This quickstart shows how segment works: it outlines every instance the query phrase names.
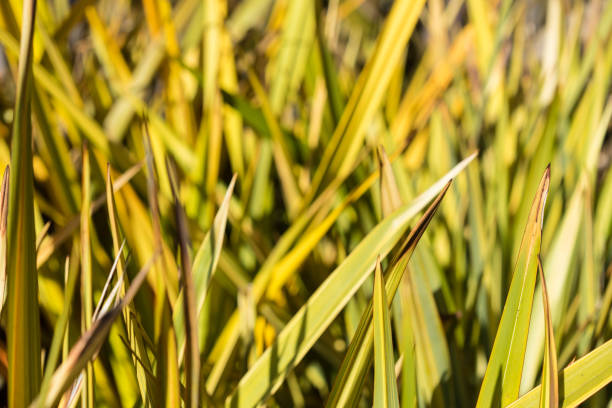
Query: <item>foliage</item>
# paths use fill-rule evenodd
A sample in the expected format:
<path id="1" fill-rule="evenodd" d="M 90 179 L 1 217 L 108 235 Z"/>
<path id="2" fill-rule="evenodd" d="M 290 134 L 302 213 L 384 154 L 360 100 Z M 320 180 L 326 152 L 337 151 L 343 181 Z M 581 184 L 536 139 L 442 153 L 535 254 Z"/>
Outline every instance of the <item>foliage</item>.
<path id="1" fill-rule="evenodd" d="M 438 0 L 241 0 L 1 0 L 0 5 L 0 165 L 5 170 L 0 193 L 0 338 L 0 405 L 13 407 L 254 406 L 551 407 L 606 406 L 612 395 L 612 245 L 612 91 L 612 1 Z"/>

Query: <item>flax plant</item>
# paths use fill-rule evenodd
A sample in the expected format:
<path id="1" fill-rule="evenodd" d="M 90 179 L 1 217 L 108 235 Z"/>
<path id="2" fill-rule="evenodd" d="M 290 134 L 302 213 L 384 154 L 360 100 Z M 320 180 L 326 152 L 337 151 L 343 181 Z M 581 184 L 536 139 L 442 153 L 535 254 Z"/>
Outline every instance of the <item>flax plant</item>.
<path id="1" fill-rule="evenodd" d="M 1 0 L 0 5 L 0 166 L 4 169 L 0 197 L 0 406 L 17 407 L 421 407 L 603 407 L 611 405 L 612 355 L 612 1 L 441 0 Z"/>

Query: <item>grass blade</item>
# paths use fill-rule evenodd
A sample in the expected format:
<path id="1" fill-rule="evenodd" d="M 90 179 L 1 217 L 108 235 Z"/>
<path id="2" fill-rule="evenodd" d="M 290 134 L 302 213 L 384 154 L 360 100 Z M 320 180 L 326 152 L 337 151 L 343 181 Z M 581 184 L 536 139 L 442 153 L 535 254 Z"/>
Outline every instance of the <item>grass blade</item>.
<path id="1" fill-rule="evenodd" d="M 374 360 L 375 370 L 374 393 L 374 408 L 380 408 L 395 407 L 399 408 L 399 401 L 394 369 L 395 363 L 393 351 L 391 328 L 389 314 L 389 307 L 386 295 L 379 258 L 377 261 L 374 282 L 373 313 L 374 341 Z"/>
<path id="2" fill-rule="evenodd" d="M 202 311 L 210 283 L 217 266 L 223 244 L 225 231 L 229 209 L 230 200 L 236 180 L 235 174 L 228 187 L 226 194 L 220 207 L 214 219 L 213 225 L 200 245 L 193 262 L 193 267 L 194 283 L 197 311 L 197 317 Z M 184 327 L 185 314 L 182 308 L 177 306 L 183 303 L 184 291 L 180 291 L 174 309 L 175 310 L 173 318 L 179 352 L 179 362 L 182 361 L 185 349 L 185 340 L 186 342 Z"/>
<path id="3" fill-rule="evenodd" d="M 175 174 L 171 165 L 168 161 L 168 171 L 174 198 L 174 212 L 178 230 L 181 265 L 181 283 L 184 294 L 182 305 L 186 318 L 183 325 L 185 333 L 185 346 L 187 351 L 187 355 L 185 359 L 186 386 L 185 399 L 185 406 L 189 408 L 196 408 L 199 403 L 199 384 L 200 360 L 197 325 L 197 309 L 195 295 L 195 289 L 192 272 L 192 267 L 189 252 L 189 242 L 187 222 L 184 210 L 179 200 L 178 195 Z"/>
<path id="4" fill-rule="evenodd" d="M 541 240 L 544 208 L 550 180 L 550 169 L 547 167 L 541 180 L 534 199 L 523 236 L 511 284 L 502 315 L 485 375 L 478 398 L 477 407 L 503 406 L 509 404 L 518 397 L 530 319 Z"/>
<path id="5" fill-rule="evenodd" d="M 5 169 L 2 182 L 0 189 L 0 313 L 2 310 L 6 301 L 7 291 L 6 293 L 7 285 L 6 258 L 7 247 L 7 237 L 6 233 L 8 213 L 8 201 L 10 168 L 8 165 Z"/>
<path id="6" fill-rule="evenodd" d="M 542 375 L 542 387 L 540 401 L 540 408 L 557 408 L 559 405 L 558 379 L 556 349 L 553 331 L 553 324 L 549 306 L 545 277 L 543 272 L 541 263 L 538 261 L 538 268 L 539 274 L 542 284 L 542 297 L 545 322 L 546 328 L 544 360 Z"/>
<path id="7" fill-rule="evenodd" d="M 571 259 L 576 250 L 584 205 L 586 178 L 583 173 L 575 187 L 560 225 L 544 261 L 544 274 L 554 274 L 549 276 L 548 297 L 553 325 L 557 328 L 562 314 L 564 293 L 568 285 L 572 280 L 577 271 L 571 268 Z M 540 370 L 543 353 L 545 334 L 544 314 L 542 310 L 542 305 L 538 302 L 533 305 L 533 318 L 530 324 L 522 382 L 523 387 L 528 386 L 521 391 L 528 391 L 535 383 L 535 379 Z M 540 286 L 536 286 L 535 294 L 539 297 Z"/>
<path id="8" fill-rule="evenodd" d="M 44 375 L 41 386 L 40 394 L 38 401 L 44 401 L 48 393 L 49 385 L 54 371 L 56 367 L 63 342 L 68 340 L 68 329 L 70 316 L 71 306 L 77 282 L 79 276 L 77 268 L 71 268 L 69 264 L 69 258 L 67 258 L 65 265 L 65 273 L 67 277 L 65 288 L 64 304 L 64 308 L 57 322 L 54 330 L 52 342 L 50 348 Z"/>
<path id="9" fill-rule="evenodd" d="M 91 191 L 89 151 L 85 143 L 82 150 L 82 188 L 80 234 L 81 252 L 81 299 L 82 327 L 83 333 L 90 329 L 92 323 L 93 313 L 93 297 L 92 274 L 91 246 L 90 227 L 90 218 L 89 209 L 91 205 L 91 200 L 90 195 Z M 93 363 L 88 363 L 86 370 L 86 382 L 83 388 L 83 393 L 82 398 L 86 407 L 93 408 L 94 394 L 94 382 Z"/>
<path id="10" fill-rule="evenodd" d="M 402 336 L 400 348 L 404 357 L 402 367 L 402 373 L 401 382 L 402 386 L 401 405 L 404 408 L 416 408 L 418 403 L 417 394 L 417 372 L 415 334 L 413 328 L 412 313 L 409 313 L 411 290 L 406 279 L 401 288 L 401 300 L 404 311 L 401 324 L 402 330 Z"/>
<path id="11" fill-rule="evenodd" d="M 23 4 L 23 13 L 16 101 L 12 135 L 11 168 L 7 231 L 8 318 L 6 329 L 7 333 L 8 359 L 8 405 L 12 407 L 26 407 L 38 393 L 41 379 L 40 354 L 41 349 L 40 338 L 37 271 L 36 267 L 33 186 L 31 107 L 30 103 L 33 85 L 32 72 L 32 44 L 36 6 L 35 0 L 25 0 Z"/>

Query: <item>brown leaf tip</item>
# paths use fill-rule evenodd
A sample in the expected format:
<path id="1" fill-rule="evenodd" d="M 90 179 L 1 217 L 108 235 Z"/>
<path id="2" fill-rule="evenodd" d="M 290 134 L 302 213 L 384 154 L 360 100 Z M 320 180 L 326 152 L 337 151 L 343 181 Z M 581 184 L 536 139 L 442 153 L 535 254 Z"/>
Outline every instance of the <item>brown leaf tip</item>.
<path id="1" fill-rule="evenodd" d="M 5 169 L 3 177 L 2 184 L 0 188 L 0 235 L 5 237 L 6 233 L 8 213 L 8 203 L 9 187 L 10 167 L 8 164 Z"/>

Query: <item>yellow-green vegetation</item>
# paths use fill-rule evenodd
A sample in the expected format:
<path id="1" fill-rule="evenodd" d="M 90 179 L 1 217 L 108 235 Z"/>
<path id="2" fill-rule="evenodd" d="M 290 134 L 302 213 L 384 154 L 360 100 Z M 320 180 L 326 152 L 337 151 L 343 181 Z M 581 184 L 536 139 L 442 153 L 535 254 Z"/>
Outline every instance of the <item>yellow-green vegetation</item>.
<path id="1" fill-rule="evenodd" d="M 0 164 L 3 174 L 0 197 L 0 406 L 18 407 L 410 407 L 606 407 L 612 397 L 612 273 L 612 1 L 516 0 L 0 0 Z"/>

